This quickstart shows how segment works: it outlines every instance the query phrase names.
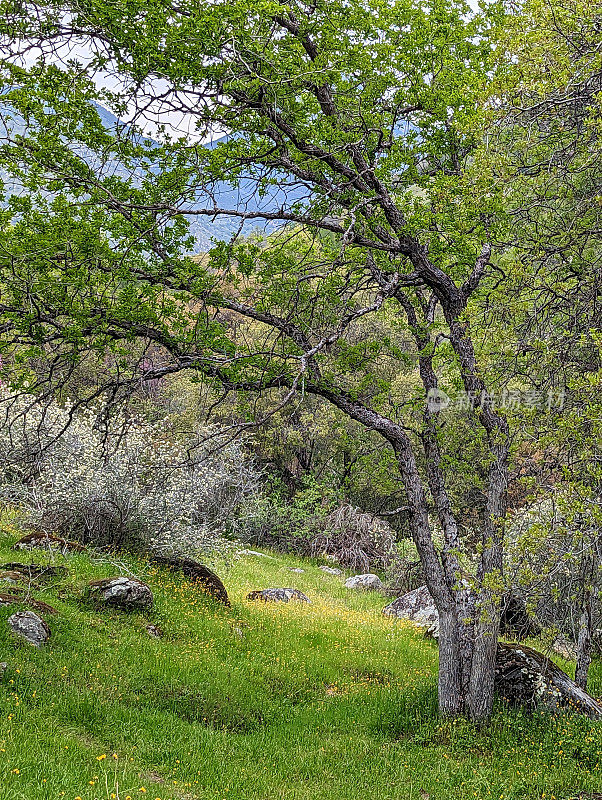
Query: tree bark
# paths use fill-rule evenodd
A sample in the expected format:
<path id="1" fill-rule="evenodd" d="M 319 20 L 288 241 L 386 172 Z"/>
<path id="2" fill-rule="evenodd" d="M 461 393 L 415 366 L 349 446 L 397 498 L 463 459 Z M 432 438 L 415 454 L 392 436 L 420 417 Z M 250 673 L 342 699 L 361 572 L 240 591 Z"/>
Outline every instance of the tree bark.
<path id="1" fill-rule="evenodd" d="M 588 584 L 583 591 L 581 612 L 577 646 L 577 653 L 575 675 L 575 682 L 582 690 L 587 690 L 589 668 L 592 660 L 592 640 L 594 591 L 592 585 Z"/>

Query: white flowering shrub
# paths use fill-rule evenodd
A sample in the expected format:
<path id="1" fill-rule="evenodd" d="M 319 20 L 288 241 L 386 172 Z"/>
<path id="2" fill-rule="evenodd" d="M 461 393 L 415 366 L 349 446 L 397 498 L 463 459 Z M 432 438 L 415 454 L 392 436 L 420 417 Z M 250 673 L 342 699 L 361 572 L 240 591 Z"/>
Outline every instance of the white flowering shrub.
<path id="1" fill-rule="evenodd" d="M 226 549 L 224 536 L 233 526 L 240 508 L 254 497 L 258 490 L 259 475 L 244 455 L 239 442 L 225 440 L 218 430 L 199 430 L 183 439 L 173 429 L 168 418 L 157 423 L 116 419 L 109 432 L 98 430 L 93 412 L 82 412 L 70 419 L 68 413 L 55 404 L 42 408 L 26 396 L 1 405 L 3 416 L 0 420 L 0 495 L 5 501 L 18 502 L 24 509 L 30 526 L 98 547 L 134 547 L 164 554 L 175 553 L 192 555 Z"/>

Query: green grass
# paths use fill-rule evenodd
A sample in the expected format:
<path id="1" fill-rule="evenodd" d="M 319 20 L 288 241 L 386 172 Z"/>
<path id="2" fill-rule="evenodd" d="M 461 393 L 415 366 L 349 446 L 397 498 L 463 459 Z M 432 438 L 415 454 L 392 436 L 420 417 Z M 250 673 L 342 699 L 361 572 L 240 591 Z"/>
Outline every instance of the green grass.
<path id="1" fill-rule="evenodd" d="M 421 789 L 434 800 L 567 798 L 602 787 L 602 727 L 580 717 L 531 715 L 498 708 L 490 725 L 480 731 L 464 721 L 442 722 L 436 716 L 436 646 L 408 627 L 380 616 L 385 599 L 374 593 L 357 594 L 344 589 L 341 579 L 320 572 L 316 564 L 282 556 L 266 559 L 247 556 L 220 570 L 231 594 L 232 609 L 224 609 L 182 578 L 129 558 L 126 566 L 152 586 L 156 607 L 148 614 L 100 611 L 85 603 L 83 589 L 89 580 L 118 573 L 112 563 L 77 555 L 54 559 L 69 566 L 69 575 L 35 594 L 60 612 L 46 618 L 52 629 L 51 642 L 39 651 L 11 637 L 5 621 L 15 608 L 0 608 L 0 659 L 10 664 L 0 687 L 0 800 L 97 799 L 227 800 L 421 800 Z M 278 586 L 296 586 L 312 598 L 312 606 L 252 603 L 244 599 L 250 589 Z M 6 517 L 0 537 L 0 561 L 19 560 L 10 547 L 20 533 Z M 165 630 L 163 639 L 150 639 L 144 627 L 151 622 Z M 602 673 L 595 665 L 593 690 L 602 690 Z M 293 566 L 303 566 L 305 574 L 290 573 Z M 32 558 L 41 563 L 48 557 L 40 553 Z"/>

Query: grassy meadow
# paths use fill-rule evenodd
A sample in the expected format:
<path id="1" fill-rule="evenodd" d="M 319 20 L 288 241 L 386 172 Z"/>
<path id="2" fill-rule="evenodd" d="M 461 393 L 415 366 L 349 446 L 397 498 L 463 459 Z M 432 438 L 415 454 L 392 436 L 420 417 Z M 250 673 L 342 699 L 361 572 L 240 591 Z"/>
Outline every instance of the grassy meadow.
<path id="1" fill-rule="evenodd" d="M 16 607 L 0 607 L 0 660 L 9 663 L 0 686 L 0 800 L 277 800 L 452 800 L 567 800 L 602 788 L 602 727 L 580 717 L 535 715 L 498 708 L 490 725 L 480 730 L 465 722 L 441 722 L 436 715 L 436 646 L 412 628 L 380 616 L 385 599 L 377 593 L 355 593 L 345 589 L 341 578 L 322 573 L 317 564 L 283 556 L 244 556 L 218 568 L 231 595 L 232 609 L 223 608 L 181 577 L 122 555 L 118 563 L 86 555 L 52 556 L 39 552 L 31 560 L 66 564 L 70 573 L 34 593 L 57 609 L 56 616 L 44 615 L 52 630 L 50 643 L 38 650 L 12 637 L 5 622 Z M 83 591 L 88 581 L 120 572 L 139 576 L 150 584 L 155 596 L 155 610 L 146 614 L 99 610 L 86 603 Z M 254 603 L 244 600 L 248 590 L 272 586 L 295 586 L 311 597 L 312 605 Z M 9 548 L 20 535 L 16 517 L 4 516 L 0 533 L 0 562 L 30 559 L 29 554 L 16 554 Z M 593 669 L 592 692 L 602 694 L 602 671 L 597 663 Z M 151 638 L 145 629 L 150 622 L 165 631 L 162 639 Z M 301 565 L 304 575 L 290 572 Z"/>

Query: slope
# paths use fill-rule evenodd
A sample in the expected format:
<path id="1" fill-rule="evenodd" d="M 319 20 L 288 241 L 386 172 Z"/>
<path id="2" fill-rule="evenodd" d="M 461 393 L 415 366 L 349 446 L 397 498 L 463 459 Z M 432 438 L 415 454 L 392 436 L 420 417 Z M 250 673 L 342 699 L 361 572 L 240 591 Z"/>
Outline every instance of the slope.
<path id="1" fill-rule="evenodd" d="M 430 796 L 431 800 L 569 798 L 602 786 L 602 732 L 594 723 L 579 717 L 531 716 L 499 708 L 491 725 L 481 731 L 463 722 L 442 722 L 436 718 L 436 648 L 418 632 L 379 615 L 385 599 L 376 593 L 355 594 L 344 588 L 341 578 L 322 573 L 316 564 L 273 554 L 240 557 L 218 568 L 230 590 L 232 609 L 223 608 L 181 577 L 124 555 L 115 560 L 91 554 L 52 556 L 40 553 L 31 556 L 38 564 L 52 559 L 70 571 L 34 594 L 56 608 L 58 614 L 45 616 L 53 632 L 49 643 L 38 650 L 13 638 L 5 621 L 16 607 L 0 607 L 0 659 L 9 664 L 0 683 L 0 800 L 136 800 L 141 797 L 164 800 L 338 800 L 416 800 Z M 148 614 L 102 610 L 87 604 L 82 592 L 90 579 L 132 572 L 148 582 L 155 594 L 155 608 Z M 270 586 L 295 586 L 311 597 L 312 605 L 252 603 L 244 598 L 250 590 Z M 4 514 L 0 532 L 1 563 L 16 559 L 10 545 L 20 536 L 16 517 Z M 164 630 L 163 638 L 150 638 L 145 627 L 151 623 Z M 596 667 L 594 692 L 602 687 L 600 669 Z"/>

